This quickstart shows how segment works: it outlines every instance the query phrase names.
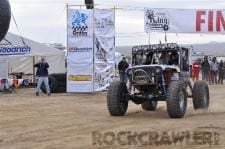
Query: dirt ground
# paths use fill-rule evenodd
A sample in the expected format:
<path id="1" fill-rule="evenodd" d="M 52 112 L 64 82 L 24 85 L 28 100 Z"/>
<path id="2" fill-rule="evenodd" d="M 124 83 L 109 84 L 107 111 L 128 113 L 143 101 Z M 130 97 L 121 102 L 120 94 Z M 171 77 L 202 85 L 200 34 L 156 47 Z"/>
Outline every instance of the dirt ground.
<path id="1" fill-rule="evenodd" d="M 0 94 L 0 149 L 68 149 L 109 148 L 185 148 L 225 148 L 225 86 L 219 85 L 217 86 L 210 86 L 210 107 L 208 111 L 196 111 L 193 109 L 192 100 L 188 100 L 188 108 L 185 117 L 181 119 L 170 119 L 167 114 L 165 102 L 160 102 L 156 112 L 151 112 L 143 111 L 140 105 L 136 105 L 130 102 L 127 114 L 123 117 L 111 117 L 107 111 L 106 100 L 106 92 L 93 94 L 54 94 L 50 97 L 43 94 L 38 97 L 34 96 L 34 89 L 19 89 L 13 94 Z M 186 140 L 177 144 L 171 142 L 166 145 L 165 141 L 172 140 L 172 132 L 181 134 L 186 132 Z M 158 134 L 158 144 L 150 139 L 153 133 Z M 201 139 L 205 134 L 210 134 L 204 137 L 209 139 L 202 143 Z M 129 138 L 129 135 L 137 136 L 134 138 Z M 122 134 L 122 138 L 118 139 L 119 134 Z M 96 142 L 96 134 L 99 138 Z M 147 132 L 148 135 L 143 136 Z M 167 140 L 164 139 L 167 135 Z M 196 139 L 199 141 L 197 144 Z M 142 135 L 142 138 L 138 138 Z M 125 141 L 125 143 L 120 141 Z"/>

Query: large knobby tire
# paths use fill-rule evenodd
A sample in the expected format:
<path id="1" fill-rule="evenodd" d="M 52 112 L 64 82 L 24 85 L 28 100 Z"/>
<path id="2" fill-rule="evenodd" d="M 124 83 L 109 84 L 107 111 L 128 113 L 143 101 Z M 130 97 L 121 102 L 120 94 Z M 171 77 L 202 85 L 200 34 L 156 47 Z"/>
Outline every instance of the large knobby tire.
<path id="1" fill-rule="evenodd" d="M 3 38 L 4 39 L 5 36 L 9 28 L 10 21 L 11 17 L 11 12 L 10 5 L 8 1 L 9 0 L 0 0 L 0 42 Z"/>
<path id="2" fill-rule="evenodd" d="M 180 81 L 174 81 L 173 83 L 172 81 L 169 87 L 167 101 L 167 109 L 168 115 L 172 118 L 182 118 L 185 114 L 187 106 L 187 98 L 185 86 L 184 82 Z"/>
<path id="3" fill-rule="evenodd" d="M 158 101 L 147 101 L 141 104 L 142 109 L 146 110 L 147 111 L 155 111 L 157 107 Z"/>
<path id="4" fill-rule="evenodd" d="M 57 81 L 54 77 L 50 75 L 48 78 L 49 80 L 49 85 L 50 91 L 51 93 L 55 93 L 57 89 L 58 85 Z M 41 88 L 42 92 L 47 93 L 46 88 L 44 84 L 45 83 L 42 83 Z"/>
<path id="5" fill-rule="evenodd" d="M 117 82 L 113 82 L 109 87 L 107 94 L 107 104 L 108 110 L 110 114 L 110 115 L 115 116 L 124 116 L 127 110 L 128 106 L 128 100 L 126 98 L 126 94 L 128 93 L 126 85 L 124 82 L 116 81 Z"/>
<path id="6" fill-rule="evenodd" d="M 65 93 L 66 91 L 66 84 L 67 82 L 66 77 L 66 73 L 54 73 L 56 74 L 51 74 L 51 76 L 52 76 L 56 79 L 57 83 L 57 87 L 55 91 L 53 92 L 56 93 Z"/>
<path id="7" fill-rule="evenodd" d="M 208 84 L 204 81 L 196 81 L 193 88 L 193 105 L 194 109 L 208 109 L 209 105 L 209 91 Z"/>

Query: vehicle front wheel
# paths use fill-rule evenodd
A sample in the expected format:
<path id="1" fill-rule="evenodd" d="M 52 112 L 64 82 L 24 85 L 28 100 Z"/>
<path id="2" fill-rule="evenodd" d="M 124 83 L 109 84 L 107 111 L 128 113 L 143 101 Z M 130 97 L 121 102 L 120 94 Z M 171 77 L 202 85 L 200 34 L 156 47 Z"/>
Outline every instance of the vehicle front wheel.
<path id="1" fill-rule="evenodd" d="M 113 82 L 109 87 L 107 94 L 107 104 L 108 110 L 110 114 L 110 115 L 115 116 L 124 116 L 127 110 L 128 106 L 128 100 L 126 99 L 126 95 L 128 92 L 126 85 L 124 82 L 116 81 L 117 82 Z"/>
<path id="2" fill-rule="evenodd" d="M 173 83 L 172 81 L 169 87 L 167 102 L 167 109 L 168 115 L 172 118 L 182 118 L 185 114 L 187 106 L 187 97 L 186 93 L 185 86 L 184 82 L 180 81 L 174 81 Z"/>

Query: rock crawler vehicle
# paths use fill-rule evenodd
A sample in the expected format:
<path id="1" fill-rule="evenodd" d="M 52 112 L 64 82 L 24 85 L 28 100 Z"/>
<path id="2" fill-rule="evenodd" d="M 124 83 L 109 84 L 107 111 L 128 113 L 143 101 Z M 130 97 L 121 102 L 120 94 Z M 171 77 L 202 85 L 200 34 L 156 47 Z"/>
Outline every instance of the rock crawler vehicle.
<path id="1" fill-rule="evenodd" d="M 132 66 L 126 70 L 126 74 L 128 79 L 128 84 L 118 81 L 114 81 L 109 87 L 107 94 L 107 105 L 110 115 L 115 116 L 124 116 L 127 110 L 128 106 L 128 102 L 131 101 L 136 104 L 140 104 L 143 109 L 147 111 L 154 111 L 157 109 L 157 105 L 158 101 L 165 101 L 167 106 L 167 110 L 169 117 L 174 118 L 182 118 L 185 114 L 187 107 L 187 99 L 192 97 L 194 109 L 207 109 L 209 106 L 209 89 L 207 83 L 204 81 L 196 81 L 193 86 L 189 78 L 189 49 L 180 46 L 174 43 L 168 43 L 166 44 L 147 45 L 137 46 L 132 47 Z"/>

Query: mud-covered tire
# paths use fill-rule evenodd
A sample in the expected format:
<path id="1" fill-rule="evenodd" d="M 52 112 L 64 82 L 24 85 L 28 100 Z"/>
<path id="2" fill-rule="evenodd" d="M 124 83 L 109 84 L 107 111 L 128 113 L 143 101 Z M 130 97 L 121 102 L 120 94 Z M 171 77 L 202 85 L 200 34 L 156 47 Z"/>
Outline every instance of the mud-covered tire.
<path id="1" fill-rule="evenodd" d="M 115 80 L 109 87 L 107 94 L 107 104 L 108 110 L 110 114 L 110 115 L 115 116 L 124 116 L 127 110 L 128 106 L 128 100 L 127 100 L 125 95 L 128 93 L 126 85 L 124 82 L 116 81 Z"/>
<path id="2" fill-rule="evenodd" d="M 146 110 L 147 111 L 155 111 L 157 107 L 158 101 L 147 101 L 141 104 L 142 109 Z"/>
<path id="3" fill-rule="evenodd" d="M 168 115 L 172 118 L 182 118 L 185 114 L 187 106 L 187 97 L 185 87 L 185 83 L 181 81 L 174 81 L 173 83 L 172 81 L 169 87 L 167 101 L 166 100 L 167 105 L 167 109 Z"/>
<path id="4" fill-rule="evenodd" d="M 193 88 L 193 105 L 194 109 L 208 109 L 209 105 L 209 91 L 208 84 L 204 81 L 196 81 Z"/>
<path id="5" fill-rule="evenodd" d="M 56 79 L 52 76 L 50 76 L 52 75 L 48 76 L 49 81 L 49 85 L 50 91 L 51 93 L 55 93 L 57 89 L 58 85 L 58 83 Z M 47 93 L 46 88 L 44 84 L 45 83 L 42 83 L 41 88 L 41 89 L 43 93 Z"/>
<path id="6" fill-rule="evenodd" d="M 2 38 L 3 40 L 9 28 L 10 21 L 11 17 L 11 12 L 10 5 L 8 0 L 0 0 L 0 40 L 1 42 Z"/>

